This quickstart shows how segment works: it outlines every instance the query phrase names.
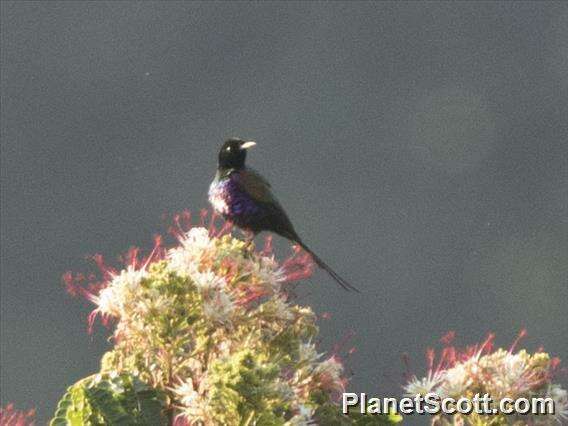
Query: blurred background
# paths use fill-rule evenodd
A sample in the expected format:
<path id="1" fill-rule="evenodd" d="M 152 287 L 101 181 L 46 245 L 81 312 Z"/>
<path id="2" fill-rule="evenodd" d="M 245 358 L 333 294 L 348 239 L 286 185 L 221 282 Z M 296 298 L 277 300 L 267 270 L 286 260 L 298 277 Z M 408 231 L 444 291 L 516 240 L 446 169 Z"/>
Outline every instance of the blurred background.
<path id="1" fill-rule="evenodd" d="M 151 248 L 153 234 L 164 231 L 162 214 L 207 207 L 207 188 L 215 170 L 217 150 L 225 137 L 239 136 L 259 142 L 248 162 L 268 178 L 305 241 L 364 292 L 360 294 L 345 293 L 322 271 L 305 283 L 301 301 L 332 317 L 321 324 L 323 350 L 355 332 L 346 347 L 357 347 L 347 364 L 353 375 L 349 390 L 387 396 L 400 396 L 404 369 L 400 354 L 409 353 L 413 373 L 425 373 L 424 351 L 449 330 L 455 330 L 460 344 L 474 343 L 495 331 L 498 344 L 508 347 L 523 326 L 529 331 L 522 345 L 566 358 L 568 351 L 568 5 L 564 3 L 285 3 L 1 2 L 1 183 L 1 403 L 14 402 L 21 408 L 36 406 L 40 425 L 50 417 L 66 386 L 97 370 L 110 333 L 99 325 L 91 336 L 86 333 L 86 318 L 92 306 L 67 295 L 60 279 L 65 270 L 89 271 L 88 254 L 100 253 L 112 260 L 133 245 Z M 278 256 L 288 255 L 289 244 L 279 241 Z"/>

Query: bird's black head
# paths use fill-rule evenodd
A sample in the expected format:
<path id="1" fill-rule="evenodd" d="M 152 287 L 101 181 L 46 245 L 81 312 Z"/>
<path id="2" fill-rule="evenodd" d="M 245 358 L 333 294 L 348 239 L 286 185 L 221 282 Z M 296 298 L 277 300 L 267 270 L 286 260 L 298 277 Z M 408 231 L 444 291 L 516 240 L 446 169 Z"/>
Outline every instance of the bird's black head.
<path id="1" fill-rule="evenodd" d="M 223 144 L 219 152 L 218 163 L 220 169 L 241 169 L 245 166 L 246 153 L 247 149 L 257 144 L 252 141 L 247 141 L 236 138 L 230 138 Z"/>

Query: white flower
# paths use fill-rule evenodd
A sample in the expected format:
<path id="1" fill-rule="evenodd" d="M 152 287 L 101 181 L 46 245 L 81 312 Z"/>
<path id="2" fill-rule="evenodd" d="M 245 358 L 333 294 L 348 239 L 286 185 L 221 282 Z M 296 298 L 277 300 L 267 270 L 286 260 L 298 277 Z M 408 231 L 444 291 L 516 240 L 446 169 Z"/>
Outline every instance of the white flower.
<path id="1" fill-rule="evenodd" d="M 273 294 L 279 292 L 281 287 L 281 283 L 285 277 L 281 270 L 279 268 L 274 258 L 264 256 L 259 258 L 255 261 L 251 262 L 251 271 L 255 276 L 259 278 L 260 285 L 265 289 L 268 294 Z"/>
<path id="2" fill-rule="evenodd" d="M 344 386 L 342 381 L 343 365 L 334 357 L 332 357 L 318 364 L 317 365 L 314 370 L 314 374 L 319 377 L 319 381 L 323 387 L 329 390 L 336 391 L 342 391 Z"/>
<path id="3" fill-rule="evenodd" d="M 440 396 L 449 397 L 454 397 L 463 395 L 467 388 L 472 384 L 472 380 L 469 374 L 468 370 L 464 364 L 457 364 L 456 366 L 450 369 L 445 371 L 444 379 L 438 391 Z"/>
<path id="4" fill-rule="evenodd" d="M 294 319 L 294 315 L 289 306 L 287 302 L 281 297 L 275 297 L 273 307 L 276 318 L 283 320 L 290 321 Z"/>
<path id="5" fill-rule="evenodd" d="M 314 413 L 314 409 L 310 407 L 303 404 L 299 404 L 298 409 L 298 413 L 287 422 L 286 421 L 286 426 L 308 426 L 314 424 L 312 418 Z"/>
<path id="6" fill-rule="evenodd" d="M 439 371 L 434 373 L 429 373 L 428 376 L 421 379 L 418 379 L 415 375 L 412 379 L 404 388 L 406 396 L 414 396 L 418 394 L 423 395 L 436 391 L 438 387 L 442 384 L 445 376 L 445 371 Z"/>
<path id="7" fill-rule="evenodd" d="M 556 421 L 560 424 L 568 420 L 568 392 L 559 385 L 550 385 L 547 392 L 546 396 L 552 398 L 554 402 L 554 417 Z"/>
<path id="8" fill-rule="evenodd" d="M 192 227 L 180 241 L 182 245 L 192 250 L 197 251 L 201 251 L 209 246 L 211 241 L 208 230 L 203 227 Z"/>
<path id="9" fill-rule="evenodd" d="M 103 289 L 95 299 L 95 302 L 98 306 L 97 310 L 103 314 L 115 316 L 123 315 L 125 303 L 132 299 L 133 295 L 138 291 L 139 285 L 143 278 L 147 276 L 147 271 L 144 269 L 136 270 L 132 265 L 126 269 L 121 271 L 118 275 L 114 276 L 106 288 Z"/>
<path id="10" fill-rule="evenodd" d="M 191 381 L 185 381 L 180 384 L 173 389 L 174 392 L 178 397 L 181 404 L 188 407 L 194 404 L 197 399 L 199 398 L 199 394 L 195 391 L 193 385 Z"/>
<path id="11" fill-rule="evenodd" d="M 224 289 L 226 286 L 226 282 L 224 277 L 218 277 L 215 273 L 211 271 L 205 272 L 196 272 L 191 275 L 191 277 L 197 287 L 202 293 L 206 293 L 213 290 L 220 289 Z"/>
<path id="12" fill-rule="evenodd" d="M 318 354 L 315 348 L 315 345 L 311 343 L 300 343 L 299 348 L 299 362 L 305 362 L 311 364 L 315 363 L 323 354 Z"/>
<path id="13" fill-rule="evenodd" d="M 283 400 L 288 401 L 293 401 L 296 395 L 294 390 L 290 384 L 281 380 L 279 380 L 272 384 L 272 390 L 280 396 Z"/>
<path id="14" fill-rule="evenodd" d="M 194 388 L 191 380 L 182 382 L 174 388 L 172 389 L 179 401 L 184 407 L 183 412 L 183 416 L 189 419 L 191 424 L 197 422 L 206 418 L 207 404 L 205 400 Z"/>
<path id="15" fill-rule="evenodd" d="M 138 314 L 142 315 L 146 315 L 153 311 L 154 312 L 164 312 L 168 310 L 172 305 L 172 301 L 169 297 L 163 296 L 158 294 L 153 297 L 149 297 L 144 299 L 139 300 L 136 304 L 136 310 Z"/>
<path id="16" fill-rule="evenodd" d="M 495 366 L 495 373 L 494 384 L 495 388 L 500 395 L 507 395 L 509 396 L 518 392 L 523 392 L 527 390 L 528 386 L 526 382 L 523 378 L 527 370 L 527 366 L 525 358 L 521 353 L 515 354 L 507 353 L 501 360 L 500 365 Z"/>
<path id="17" fill-rule="evenodd" d="M 122 306 L 121 302 L 117 296 L 114 288 L 109 286 L 101 290 L 99 294 L 95 299 L 95 301 L 98 306 L 97 311 L 101 312 L 102 314 L 114 316 L 119 316 L 121 312 Z"/>
<path id="18" fill-rule="evenodd" d="M 168 251 L 167 257 L 168 259 L 168 267 L 179 275 L 184 276 L 191 276 L 199 272 L 199 264 L 202 256 L 211 246 L 213 241 L 209 237 L 208 230 L 201 227 L 194 227 L 180 239 L 180 245 Z"/>
<path id="19" fill-rule="evenodd" d="M 223 291 L 218 291 L 212 296 L 203 302 L 203 312 L 206 317 L 216 323 L 226 324 L 230 322 L 233 313 L 235 309 L 235 305 L 230 296 Z"/>
<path id="20" fill-rule="evenodd" d="M 321 374 L 326 374 L 335 377 L 339 378 L 343 370 L 343 367 L 341 363 L 333 357 L 332 357 L 318 364 L 315 369 L 315 372 Z"/>

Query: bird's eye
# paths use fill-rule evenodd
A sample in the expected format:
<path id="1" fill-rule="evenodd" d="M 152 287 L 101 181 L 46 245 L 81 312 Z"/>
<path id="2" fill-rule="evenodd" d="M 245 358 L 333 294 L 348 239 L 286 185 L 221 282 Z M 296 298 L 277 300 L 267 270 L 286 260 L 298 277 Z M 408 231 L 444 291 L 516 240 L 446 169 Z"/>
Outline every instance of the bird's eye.
<path id="1" fill-rule="evenodd" d="M 226 151 L 231 151 L 231 147 L 230 146 L 226 148 Z"/>

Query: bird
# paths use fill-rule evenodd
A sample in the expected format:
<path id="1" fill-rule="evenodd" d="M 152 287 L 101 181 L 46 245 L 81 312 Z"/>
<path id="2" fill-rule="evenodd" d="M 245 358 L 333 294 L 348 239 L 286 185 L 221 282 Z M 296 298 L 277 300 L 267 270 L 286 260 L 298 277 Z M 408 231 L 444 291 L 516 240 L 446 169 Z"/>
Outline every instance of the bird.
<path id="1" fill-rule="evenodd" d="M 208 198 L 215 212 L 219 214 L 249 235 L 251 240 L 259 233 L 265 231 L 271 232 L 281 236 L 298 245 L 310 254 L 316 265 L 326 271 L 344 290 L 360 292 L 359 290 L 339 275 L 304 243 L 296 231 L 286 212 L 273 193 L 271 186 L 266 179 L 253 169 L 246 166 L 245 162 L 248 150 L 256 145 L 256 142 L 237 138 L 229 138 L 222 145 L 218 155 L 218 167 L 214 178 L 209 187 Z"/>

